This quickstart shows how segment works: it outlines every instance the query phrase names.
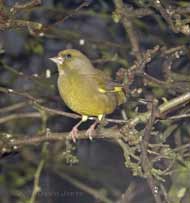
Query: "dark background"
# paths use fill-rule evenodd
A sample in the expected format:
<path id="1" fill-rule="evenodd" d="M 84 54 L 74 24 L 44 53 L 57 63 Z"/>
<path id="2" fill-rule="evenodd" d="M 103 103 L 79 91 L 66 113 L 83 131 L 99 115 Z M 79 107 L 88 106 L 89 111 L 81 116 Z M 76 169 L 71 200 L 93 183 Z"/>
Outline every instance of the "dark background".
<path id="1" fill-rule="evenodd" d="M 64 111 L 71 112 L 64 104 L 59 96 L 56 83 L 58 75 L 56 67 L 48 58 L 54 56 L 61 50 L 69 48 L 79 49 L 88 56 L 96 67 L 109 72 L 115 78 L 116 72 L 121 68 L 127 69 L 133 64 L 135 60 L 126 31 L 121 23 L 114 23 L 111 13 L 115 10 L 114 1 L 89 0 L 89 5 L 76 11 L 83 2 L 79 0 L 48 0 L 44 0 L 41 6 L 17 12 L 14 18 L 39 22 L 54 28 L 49 30 L 41 38 L 30 26 L 21 28 L 0 31 L 0 86 L 17 90 L 21 92 L 27 92 L 35 97 L 44 99 L 44 105 L 53 108 Z M 101 202 L 86 190 L 81 189 L 82 186 L 76 186 L 75 179 L 97 191 L 101 194 L 116 202 L 129 187 L 129 202 L 138 203 L 154 203 L 153 197 L 145 179 L 138 176 L 133 176 L 132 172 L 125 167 L 123 152 L 119 145 L 111 140 L 103 139 L 94 139 L 92 140 L 78 140 L 76 145 L 72 143 L 67 144 L 54 142 L 47 143 L 46 163 L 40 177 L 40 184 L 41 190 L 37 197 L 38 202 L 56 203 L 60 202 L 71 203 L 79 202 L 83 203 L 96 202 Z M 43 156 L 41 152 L 42 144 L 31 146 L 27 146 L 10 153 L 4 153 L 0 161 L 0 202 L 6 203 L 11 202 L 27 202 L 31 195 L 33 188 L 33 177 L 39 162 Z M 155 15 L 134 19 L 134 25 L 139 41 L 140 48 L 142 52 L 152 48 L 157 45 L 164 46 L 168 48 L 183 45 L 188 46 L 190 36 L 173 32 L 159 13 L 155 11 Z M 2 138 L 5 134 L 31 136 L 47 128 L 54 132 L 69 132 L 78 120 L 56 115 L 49 117 L 45 123 L 39 118 L 13 119 L 0 124 L 0 131 Z M 131 88 L 143 88 L 142 94 L 133 97 L 129 93 L 128 103 L 120 107 L 108 117 L 122 119 L 121 108 L 130 116 L 137 106 L 140 99 L 144 99 L 148 95 L 153 95 L 159 99 L 163 97 L 171 98 L 175 95 L 182 93 L 182 89 L 189 85 L 185 83 L 180 90 L 173 88 L 166 89 L 143 86 L 143 79 L 137 77 Z M 165 58 L 158 55 L 151 63 L 146 66 L 146 71 L 155 78 L 164 79 L 162 68 Z M 188 53 L 173 61 L 172 70 L 177 73 L 189 74 L 189 51 Z M 0 108 L 25 101 L 24 97 L 0 93 Z M 189 119 L 184 120 L 174 123 L 181 127 L 174 133 L 183 134 L 186 138 L 184 144 L 189 138 Z M 142 0 L 126 1 L 127 5 L 136 8 L 146 7 L 149 1 Z M 163 1 L 167 5 L 178 6 L 184 4 L 189 6 L 188 1 Z M 35 108 L 31 104 L 13 113 L 35 112 Z M 166 190 L 171 189 L 172 177 L 164 176 Z M 11 8 L 16 2 L 23 3 L 27 1 L 7 0 L 5 4 L 7 8 Z M 161 133 L 166 130 L 167 125 L 161 125 L 156 128 Z M 176 146 L 173 137 L 167 141 L 172 147 Z M 82 125 L 81 129 L 86 129 L 91 122 L 90 121 Z M 48 69 L 51 73 L 51 78 L 45 77 Z M 1 113 L 2 118 L 8 114 Z M 70 156 L 64 156 L 66 151 Z M 144 109 L 143 104 L 140 111 Z"/>

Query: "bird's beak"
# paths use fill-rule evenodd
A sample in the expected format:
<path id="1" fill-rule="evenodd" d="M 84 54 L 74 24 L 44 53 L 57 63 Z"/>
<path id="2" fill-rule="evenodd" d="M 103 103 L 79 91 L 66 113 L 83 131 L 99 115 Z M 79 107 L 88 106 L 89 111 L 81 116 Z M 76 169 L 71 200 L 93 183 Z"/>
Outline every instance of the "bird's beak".
<path id="1" fill-rule="evenodd" d="M 64 60 L 64 57 L 63 57 L 55 56 L 57 57 L 48 58 L 55 63 L 60 65 L 63 64 Z"/>

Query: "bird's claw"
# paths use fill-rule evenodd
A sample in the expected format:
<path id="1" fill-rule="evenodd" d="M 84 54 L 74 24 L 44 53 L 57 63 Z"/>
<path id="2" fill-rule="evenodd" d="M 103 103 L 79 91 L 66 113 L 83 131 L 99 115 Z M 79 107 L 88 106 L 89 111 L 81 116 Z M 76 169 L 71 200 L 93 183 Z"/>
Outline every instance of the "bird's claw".
<path id="1" fill-rule="evenodd" d="M 71 131 L 69 135 L 74 143 L 76 143 L 76 141 L 78 137 L 78 128 L 74 127 Z"/>
<path id="2" fill-rule="evenodd" d="M 86 132 L 85 135 L 88 136 L 88 137 L 91 141 L 93 138 L 92 136 L 94 129 L 93 130 L 89 128 Z"/>
<path id="3" fill-rule="evenodd" d="M 85 136 L 88 136 L 91 141 L 93 139 L 94 131 L 95 133 L 95 128 L 97 124 L 95 123 L 91 125 L 88 129 L 85 134 L 87 135 Z"/>

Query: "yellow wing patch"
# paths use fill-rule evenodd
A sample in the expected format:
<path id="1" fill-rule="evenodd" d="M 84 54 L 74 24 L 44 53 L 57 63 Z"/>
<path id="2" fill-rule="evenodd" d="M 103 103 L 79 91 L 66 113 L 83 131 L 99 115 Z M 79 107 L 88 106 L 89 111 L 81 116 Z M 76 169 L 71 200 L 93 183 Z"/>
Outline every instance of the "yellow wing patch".
<path id="1" fill-rule="evenodd" d="M 113 92 L 121 92 L 122 91 L 122 87 L 114 87 L 114 89 L 112 90 L 107 90 L 103 88 L 98 88 L 98 91 L 102 93 Z"/>

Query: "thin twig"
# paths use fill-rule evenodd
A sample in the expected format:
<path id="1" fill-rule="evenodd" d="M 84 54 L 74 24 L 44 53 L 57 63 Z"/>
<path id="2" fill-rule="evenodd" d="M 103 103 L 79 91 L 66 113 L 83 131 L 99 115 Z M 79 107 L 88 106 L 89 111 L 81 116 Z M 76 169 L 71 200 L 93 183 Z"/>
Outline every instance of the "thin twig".
<path id="1" fill-rule="evenodd" d="M 29 102 L 20 102 L 18 103 L 4 107 L 0 108 L 0 113 L 5 113 L 17 110 L 24 107 L 28 106 Z"/>
<path id="2" fill-rule="evenodd" d="M 114 1 L 116 9 L 116 13 L 118 13 L 118 15 L 121 15 L 121 21 L 128 35 L 129 39 L 132 49 L 133 54 L 139 61 L 141 58 L 141 54 L 138 39 L 135 31 L 133 26 L 132 19 L 128 16 L 126 14 L 127 4 L 126 6 L 123 2 L 123 0 L 116 0 Z"/>
<path id="3" fill-rule="evenodd" d="M 103 203 L 113 203 L 113 201 L 108 198 L 105 194 L 100 191 L 102 190 L 98 191 L 98 190 L 86 185 L 80 181 L 64 173 L 60 173 L 59 170 L 54 169 L 55 173 L 59 175 L 59 177 L 67 181 L 73 185 L 81 190 L 86 192 L 87 193 L 91 195 L 99 201 L 101 201 Z"/>
<path id="4" fill-rule="evenodd" d="M 152 168 L 151 163 L 149 160 L 147 150 L 150 137 L 152 127 L 156 118 L 156 107 L 154 103 L 152 104 L 151 115 L 148 121 L 144 131 L 144 135 L 142 140 L 141 143 L 141 164 L 146 178 L 151 191 L 153 195 L 156 202 L 157 203 L 162 203 L 159 192 L 157 194 L 156 191 L 157 185 L 150 171 L 151 171 Z"/>
<path id="5" fill-rule="evenodd" d="M 85 1 L 80 4 L 76 9 L 72 11 L 73 12 L 62 19 L 59 20 L 54 23 L 53 24 L 53 25 L 57 25 L 56 24 L 64 22 L 75 15 L 79 14 L 78 13 L 81 9 L 90 5 L 90 1 L 85 0 Z"/>
<path id="6" fill-rule="evenodd" d="M 29 203 L 35 203 L 36 201 L 37 195 L 40 191 L 41 190 L 39 184 L 40 180 L 40 176 L 45 163 L 45 161 L 43 158 L 39 163 L 38 167 L 34 176 L 34 182 L 33 191 L 31 197 L 29 201 Z"/>
<path id="7" fill-rule="evenodd" d="M 21 96 L 33 102 L 34 106 L 36 105 L 39 108 L 50 114 L 55 115 L 61 115 L 72 118 L 77 119 L 82 117 L 78 114 L 65 112 L 58 110 L 49 108 L 42 105 L 38 102 L 41 102 L 41 99 L 36 98 L 26 92 L 17 91 L 15 90 L 2 87 L 0 87 L 0 92 L 1 92 L 12 95 L 16 95 Z M 164 103 L 158 107 L 160 115 L 169 111 L 170 111 L 178 106 L 185 104 L 189 101 L 190 101 L 190 93 L 188 92 Z M 141 122 L 145 122 L 150 118 L 151 114 L 151 112 L 149 111 L 145 113 L 140 113 L 134 118 L 128 121 L 127 120 L 107 119 L 105 119 L 109 122 L 118 123 L 129 123 L 130 126 L 134 126 L 138 123 Z M 91 120 L 93 120 L 96 118 L 90 117 Z M 160 116 L 158 115 L 157 115 L 158 117 Z"/>
<path id="8" fill-rule="evenodd" d="M 19 113 L 11 114 L 6 116 L 0 117 L 0 124 L 13 120 L 28 118 L 40 118 L 42 117 L 40 113 L 36 112 L 33 112 L 29 113 Z"/>

